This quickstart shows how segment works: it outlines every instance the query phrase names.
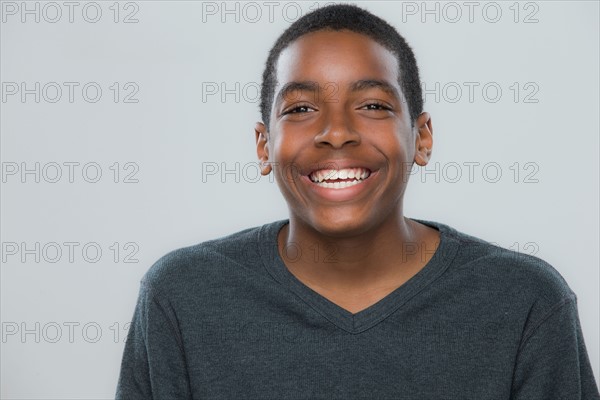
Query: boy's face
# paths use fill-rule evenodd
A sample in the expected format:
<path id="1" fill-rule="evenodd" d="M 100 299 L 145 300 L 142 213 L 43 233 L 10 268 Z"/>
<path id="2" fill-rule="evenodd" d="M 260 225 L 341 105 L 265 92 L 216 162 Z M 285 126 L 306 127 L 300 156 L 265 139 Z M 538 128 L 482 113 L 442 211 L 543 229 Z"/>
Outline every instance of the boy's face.
<path id="1" fill-rule="evenodd" d="M 398 84 L 398 62 L 393 54 L 367 36 L 347 31 L 318 31 L 302 36 L 281 53 L 276 67 L 278 84 L 271 112 L 270 132 L 266 132 L 264 124 L 256 123 L 257 157 L 266 164 L 262 174 L 268 174 L 272 166 L 279 187 L 288 204 L 292 218 L 324 234 L 338 237 L 359 234 L 400 216 L 403 196 L 407 185 L 412 162 L 423 165 L 427 163 L 431 146 L 431 123 L 427 113 L 422 113 L 412 129 L 407 103 Z M 333 184 L 342 188 L 331 188 L 315 183 L 315 170 L 342 170 L 341 176 L 328 175 L 351 183 Z M 368 177 L 355 182 L 357 175 L 367 173 Z M 281 90 L 292 85 L 294 89 L 286 92 Z M 355 178 L 345 176 L 351 169 Z M 325 172 L 320 178 L 327 177 Z"/>

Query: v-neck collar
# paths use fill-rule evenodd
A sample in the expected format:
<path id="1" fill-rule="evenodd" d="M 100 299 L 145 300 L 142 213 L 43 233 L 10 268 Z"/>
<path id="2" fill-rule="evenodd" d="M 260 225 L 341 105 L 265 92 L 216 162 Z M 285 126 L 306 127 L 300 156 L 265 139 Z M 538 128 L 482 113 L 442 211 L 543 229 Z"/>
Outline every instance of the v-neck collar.
<path id="1" fill-rule="evenodd" d="M 340 328 L 351 333 L 359 333 L 376 325 L 400 307 L 439 277 L 448 267 L 457 254 L 459 243 L 454 234 L 455 230 L 447 225 L 438 222 L 409 218 L 415 221 L 430 226 L 440 231 L 440 242 L 433 256 L 421 270 L 402 285 L 374 304 L 354 314 L 331 301 L 306 285 L 290 272 L 279 254 L 277 236 L 282 227 L 289 223 L 289 219 L 279 220 L 262 226 L 259 231 L 259 251 L 263 264 L 276 281 L 285 286 L 328 320 Z"/>

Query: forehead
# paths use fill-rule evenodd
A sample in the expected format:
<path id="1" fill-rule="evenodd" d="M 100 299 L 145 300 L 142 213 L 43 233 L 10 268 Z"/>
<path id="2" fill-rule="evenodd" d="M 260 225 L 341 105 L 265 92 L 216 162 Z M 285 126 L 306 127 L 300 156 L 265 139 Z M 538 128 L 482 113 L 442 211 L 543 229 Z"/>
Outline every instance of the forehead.
<path id="1" fill-rule="evenodd" d="M 366 35 L 346 30 L 339 31 L 321 30 L 304 35 L 293 42 L 281 53 L 276 66 L 278 88 L 291 81 L 314 81 L 324 83 L 334 82 L 342 86 L 358 79 L 374 79 L 385 80 L 397 86 L 399 69 L 397 59 L 393 53 Z"/>

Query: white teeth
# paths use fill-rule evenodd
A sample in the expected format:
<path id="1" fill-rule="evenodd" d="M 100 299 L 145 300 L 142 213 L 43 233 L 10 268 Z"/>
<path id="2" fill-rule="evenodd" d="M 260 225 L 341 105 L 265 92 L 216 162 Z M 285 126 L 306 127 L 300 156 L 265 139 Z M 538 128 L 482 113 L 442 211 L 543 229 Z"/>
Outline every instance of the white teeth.
<path id="1" fill-rule="evenodd" d="M 368 170 L 361 168 L 346 168 L 348 169 L 335 170 L 331 169 L 325 170 L 320 170 L 313 172 L 310 176 L 311 180 L 316 183 L 321 183 L 326 180 L 347 179 L 357 179 L 362 180 L 367 178 L 371 174 Z M 334 183 L 333 181 L 328 183 Z"/>
<path id="2" fill-rule="evenodd" d="M 352 181 L 348 181 L 328 182 L 318 182 L 316 183 L 317 185 L 325 188 L 334 189 L 341 189 L 356 185 L 363 182 L 362 180 L 356 180 Z"/>
<path id="3" fill-rule="evenodd" d="M 335 170 L 330 170 L 332 169 L 328 170 L 324 170 L 320 172 L 322 172 L 322 179 L 320 180 L 333 180 L 338 178 L 338 172 Z"/>

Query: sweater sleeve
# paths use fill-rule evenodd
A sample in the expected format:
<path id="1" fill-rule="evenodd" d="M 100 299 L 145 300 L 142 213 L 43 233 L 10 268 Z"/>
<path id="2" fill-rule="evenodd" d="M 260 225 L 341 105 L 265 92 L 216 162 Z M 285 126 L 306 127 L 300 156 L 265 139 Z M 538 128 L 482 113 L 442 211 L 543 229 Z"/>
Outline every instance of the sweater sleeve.
<path id="1" fill-rule="evenodd" d="M 170 307 L 168 301 L 161 299 L 148 283 L 142 282 L 134 314 L 126 340 L 116 392 L 116 400 L 185 399 L 191 399 L 191 392 L 182 339 L 175 316 Z"/>
<path id="2" fill-rule="evenodd" d="M 600 400 L 600 395 L 596 384 L 584 341 L 579 319 L 576 296 L 574 295 L 564 299 L 553 307 L 546 315 L 525 331 L 519 352 L 517 356 L 512 388 L 511 400 L 529 400 L 533 399 L 548 400 Z"/>

